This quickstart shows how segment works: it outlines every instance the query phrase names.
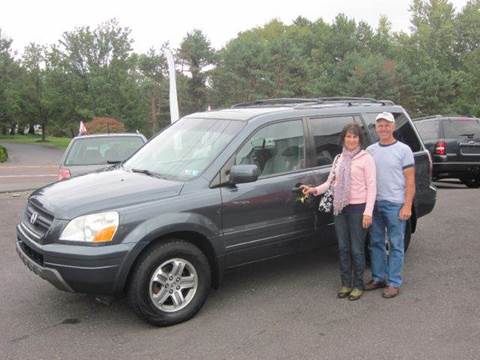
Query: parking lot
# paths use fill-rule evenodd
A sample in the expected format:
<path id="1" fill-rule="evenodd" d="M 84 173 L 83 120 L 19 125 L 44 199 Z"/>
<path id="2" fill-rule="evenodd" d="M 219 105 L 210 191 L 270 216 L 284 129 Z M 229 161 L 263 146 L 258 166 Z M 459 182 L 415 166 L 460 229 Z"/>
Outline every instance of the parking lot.
<path id="1" fill-rule="evenodd" d="M 335 299 L 339 275 L 335 248 L 326 248 L 314 253 L 302 254 L 257 264 L 229 272 L 220 290 L 212 290 L 205 306 L 193 320 L 168 328 L 154 328 L 137 319 L 122 298 L 109 306 L 98 304 L 92 296 L 61 292 L 29 271 L 21 262 L 15 252 L 15 225 L 19 220 L 25 204 L 27 193 L 0 193 L 0 261 L 2 265 L 0 301 L 0 354 L 7 359 L 72 359 L 89 358 L 122 359 L 140 358 L 213 359 L 294 359 L 298 358 L 347 359 L 477 359 L 480 348 L 480 268 L 478 261 L 480 246 L 478 226 L 480 202 L 480 192 L 454 183 L 441 183 L 438 195 L 437 205 L 433 213 L 421 219 L 406 260 L 405 282 L 400 296 L 390 300 L 383 299 L 380 292 L 368 293 L 358 302 Z"/>

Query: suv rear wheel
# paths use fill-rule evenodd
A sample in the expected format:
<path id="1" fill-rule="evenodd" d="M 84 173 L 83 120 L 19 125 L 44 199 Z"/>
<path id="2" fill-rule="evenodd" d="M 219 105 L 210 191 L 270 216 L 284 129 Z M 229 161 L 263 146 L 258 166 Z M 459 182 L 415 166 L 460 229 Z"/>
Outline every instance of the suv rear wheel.
<path id="1" fill-rule="evenodd" d="M 198 312 L 207 298 L 211 282 L 210 266 L 206 257 L 197 247 L 192 244 L 182 240 L 173 239 L 155 246 L 143 254 L 134 268 L 128 290 L 128 300 L 131 307 L 138 316 L 149 323 L 158 326 L 167 326 L 188 320 Z"/>

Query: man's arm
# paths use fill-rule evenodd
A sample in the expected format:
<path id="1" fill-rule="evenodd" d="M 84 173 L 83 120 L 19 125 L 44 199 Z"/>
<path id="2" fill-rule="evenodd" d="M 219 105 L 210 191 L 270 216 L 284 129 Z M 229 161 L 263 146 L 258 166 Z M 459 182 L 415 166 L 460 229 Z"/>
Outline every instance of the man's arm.
<path id="1" fill-rule="evenodd" d="M 415 193 L 415 170 L 414 165 L 403 170 L 405 178 L 406 187 L 405 192 L 405 199 L 404 204 L 399 213 L 399 218 L 402 220 L 407 220 L 411 217 L 412 211 L 412 206 Z"/>

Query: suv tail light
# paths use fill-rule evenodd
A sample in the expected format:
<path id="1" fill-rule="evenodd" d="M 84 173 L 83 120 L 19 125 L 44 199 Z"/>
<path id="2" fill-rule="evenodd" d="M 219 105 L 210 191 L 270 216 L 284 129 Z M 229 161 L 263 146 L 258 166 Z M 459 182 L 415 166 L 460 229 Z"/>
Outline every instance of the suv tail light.
<path id="1" fill-rule="evenodd" d="M 444 141 L 438 141 L 435 145 L 435 152 L 434 150 L 435 155 L 446 155 L 446 142 Z"/>
<path id="2" fill-rule="evenodd" d="M 67 179 L 71 177 L 71 173 L 70 173 L 69 169 L 65 168 L 60 168 L 59 171 L 58 176 L 58 180 L 62 180 Z"/>

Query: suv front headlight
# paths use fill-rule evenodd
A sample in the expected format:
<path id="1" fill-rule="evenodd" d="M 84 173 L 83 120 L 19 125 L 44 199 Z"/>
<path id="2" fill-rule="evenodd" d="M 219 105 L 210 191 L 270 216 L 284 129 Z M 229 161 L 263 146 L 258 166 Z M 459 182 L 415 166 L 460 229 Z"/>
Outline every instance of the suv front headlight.
<path id="1" fill-rule="evenodd" d="M 76 241 L 80 241 L 96 243 L 103 242 L 108 242 L 112 240 L 117 230 L 119 222 L 119 216 L 117 212 L 107 212 L 103 213 L 93 214 L 78 217 L 70 221 L 60 236 L 60 240 Z"/>

